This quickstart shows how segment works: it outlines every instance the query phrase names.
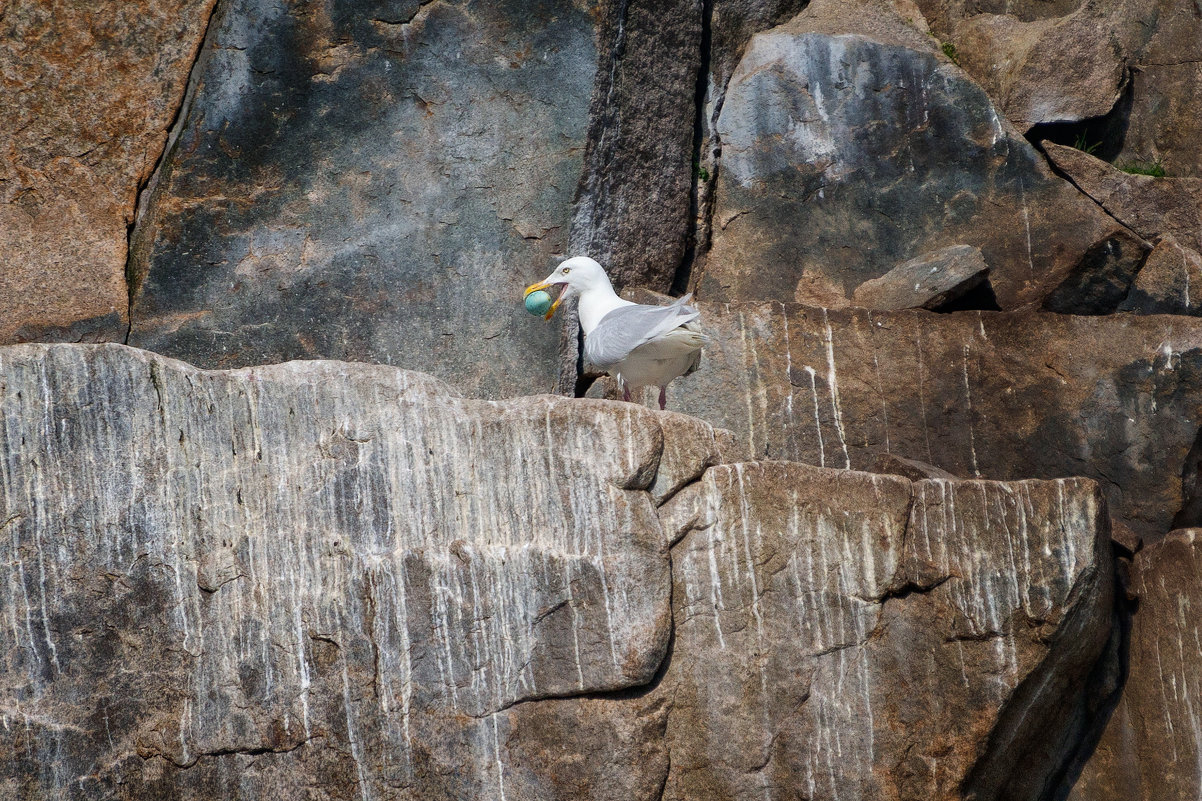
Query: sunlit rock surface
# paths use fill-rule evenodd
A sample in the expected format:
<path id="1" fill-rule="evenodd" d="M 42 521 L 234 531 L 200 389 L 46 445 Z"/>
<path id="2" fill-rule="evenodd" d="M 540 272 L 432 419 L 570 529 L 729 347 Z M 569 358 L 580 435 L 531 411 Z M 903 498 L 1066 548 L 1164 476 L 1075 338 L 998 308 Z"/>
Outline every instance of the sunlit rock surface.
<path id="1" fill-rule="evenodd" d="M 194 784 L 173 771 L 287 752 L 300 782 L 344 784 L 375 794 L 501 792 L 506 748 L 523 738 L 507 708 L 522 700 L 616 690 L 649 682 L 665 655 L 670 628 L 668 547 L 648 487 L 656 475 L 664 439 L 657 414 L 631 405 L 545 397 L 498 403 L 460 399 L 431 377 L 384 367 L 312 361 L 214 374 L 123 346 L 21 346 L 0 352 L 0 523 L 0 606 L 11 642 L 2 655 L 4 797 L 35 797 L 55 787 L 98 798 L 123 781 L 145 788 Z M 669 460 L 679 476 L 697 476 L 713 448 L 680 445 Z M 611 730 L 641 726 L 635 704 L 593 727 L 638 750 Z M 242 775 L 243 786 L 277 787 L 266 773 L 261 783 Z M 690 432 L 713 442 L 713 431 L 697 423 Z"/>
<path id="2" fill-rule="evenodd" d="M 700 299 L 716 301 L 782 300 L 835 306 L 865 281 L 882 276 L 898 263 L 956 243 L 975 246 L 983 253 L 997 301 L 1004 310 L 1040 301 L 1079 271 L 1103 269 L 1131 277 L 1144 255 L 1143 242 L 1050 171 L 1040 155 L 999 114 L 985 92 L 956 67 L 936 54 L 932 41 L 909 30 L 917 44 L 872 30 L 862 33 L 854 15 L 843 14 L 841 30 L 826 17 L 812 20 L 809 9 L 789 22 L 753 37 L 728 85 L 716 129 L 723 147 L 714 193 L 712 251 L 693 279 Z M 1101 265 L 1085 260 L 1091 250 L 1105 255 Z"/>
<path id="3" fill-rule="evenodd" d="M 123 346 L 17 346 L 0 351 L 0 615 L 11 642 L 0 654 L 0 796 L 17 799 L 326 797 L 404 799 L 637 799 L 788 798 L 797 786 L 825 798 L 838 786 L 854 797 L 942 798 L 966 781 L 981 798 L 1026 798 L 1050 779 L 1074 726 L 1076 689 L 1111 627 L 1110 573 L 1104 500 L 1090 481 L 992 483 L 909 479 L 783 463 L 724 463 L 735 449 L 724 434 L 697 419 L 626 404 L 543 396 L 500 402 L 463 399 L 434 378 L 383 366 L 311 361 L 214 373 Z M 1018 780 L 1007 769 L 1021 760 L 1032 768 Z"/>
<path id="4" fill-rule="evenodd" d="M 667 724 L 672 766 L 665 799 L 959 799 L 1033 799 L 1054 788 L 1059 762 L 1069 744 L 1074 702 L 1110 631 L 1113 589 L 1104 500 L 1093 482 L 1078 479 L 1049 482 L 921 481 L 782 463 L 716 466 L 665 507 L 667 526 L 687 533 L 673 552 L 675 636 L 672 660 L 659 690 L 673 701 Z"/>
<path id="5" fill-rule="evenodd" d="M 832 310 L 780 303 L 732 304 L 700 303 L 703 325 L 713 340 L 704 355 L 704 369 L 671 385 L 669 406 L 729 430 L 749 446 L 752 458 L 785 459 L 828 467 L 870 469 L 879 454 L 890 453 L 931 464 L 965 478 L 1017 479 L 1086 476 L 1100 481 L 1116 516 L 1146 538 L 1159 538 L 1174 525 L 1190 525 L 1196 516 L 1196 469 L 1184 470 L 1202 419 L 1202 326 L 1192 318 L 1163 316 L 1080 317 L 1029 313 L 962 312 L 948 315 L 917 311 L 881 312 L 858 309 Z"/>
<path id="6" fill-rule="evenodd" d="M 155 168 L 180 103 L 215 0 L 186 0 L 170 3 L 100 0 L 81 4 L 70 0 L 11 0 L 0 4 L 0 192 L 0 306 L 0 343 L 35 341 L 121 341 L 128 329 L 128 291 L 125 276 L 128 236 L 139 192 Z"/>

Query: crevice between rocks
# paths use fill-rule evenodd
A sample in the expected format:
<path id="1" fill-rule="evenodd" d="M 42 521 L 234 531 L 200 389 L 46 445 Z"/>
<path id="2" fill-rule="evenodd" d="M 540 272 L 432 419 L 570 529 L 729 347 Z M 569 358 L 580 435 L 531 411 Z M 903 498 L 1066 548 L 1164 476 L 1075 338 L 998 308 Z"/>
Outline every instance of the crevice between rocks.
<path id="1" fill-rule="evenodd" d="M 1181 472 L 1181 487 L 1182 505 L 1174 517 L 1170 529 L 1189 528 L 1202 525 L 1202 486 L 1200 486 L 1200 473 L 1202 473 L 1202 428 L 1196 434 L 1195 440 L 1184 461 Z"/>
<path id="2" fill-rule="evenodd" d="M 1120 81 L 1117 98 L 1111 110 L 1105 114 L 1080 120 L 1054 121 L 1034 124 L 1025 134 L 1025 139 L 1042 152 L 1040 142 L 1046 140 L 1058 144 L 1084 150 L 1107 162 L 1113 162 L 1123 149 L 1134 99 L 1134 82 L 1131 68 L 1126 69 Z"/>
<path id="3" fill-rule="evenodd" d="M 134 212 L 126 233 L 127 254 L 125 268 L 125 277 L 127 289 L 127 324 L 122 343 L 128 345 L 132 334 L 135 298 L 146 275 L 139 273 L 137 263 L 143 249 L 138 237 L 147 209 L 148 201 L 153 196 L 185 125 L 194 102 L 201 74 L 214 45 L 217 26 L 213 24 L 226 10 L 227 0 L 214 0 L 204 23 L 204 30 L 190 67 L 184 93 L 170 123 L 167 127 L 168 137 L 148 178 L 138 186 L 135 197 Z"/>
<path id="4" fill-rule="evenodd" d="M 710 161 L 714 169 L 712 174 L 702 165 L 701 154 L 707 138 L 705 117 L 712 58 L 712 29 L 714 0 L 702 0 L 701 15 L 702 24 L 699 65 L 694 91 L 694 121 L 689 222 L 685 250 L 680 263 L 676 268 L 670 289 L 671 294 L 679 296 L 687 292 L 691 281 L 693 268 L 700 252 L 708 249 L 709 242 L 708 232 L 712 215 L 711 197 L 717 170 L 717 159 L 712 149 Z M 711 132 L 710 141 L 716 143 L 717 137 L 711 122 L 708 127 Z"/>
<path id="5" fill-rule="evenodd" d="M 1082 694 L 1081 724 L 1076 742 L 1072 744 L 1060 769 L 1053 774 L 1047 791 L 1041 801 L 1067 801 L 1073 788 L 1100 741 L 1114 712 L 1117 708 L 1129 676 L 1131 630 L 1133 617 L 1138 607 L 1138 600 L 1130 598 L 1120 571 L 1116 570 L 1114 616 L 1111 635 L 1085 681 L 1086 690 Z M 1129 559 L 1129 552 L 1119 543 L 1111 543 L 1117 565 L 1119 559 Z M 1091 692 L 1097 695 L 1096 702 L 1091 708 Z"/>

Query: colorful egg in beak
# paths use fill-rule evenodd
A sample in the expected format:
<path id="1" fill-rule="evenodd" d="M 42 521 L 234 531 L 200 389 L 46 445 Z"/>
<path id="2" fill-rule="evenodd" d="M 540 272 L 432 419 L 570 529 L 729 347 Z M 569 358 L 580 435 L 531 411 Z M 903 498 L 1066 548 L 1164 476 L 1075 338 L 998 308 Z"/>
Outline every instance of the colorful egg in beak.
<path id="1" fill-rule="evenodd" d="M 526 311 L 533 315 L 538 316 L 546 315 L 552 306 L 552 298 L 547 292 L 540 290 L 536 290 L 526 295 L 524 303 Z"/>

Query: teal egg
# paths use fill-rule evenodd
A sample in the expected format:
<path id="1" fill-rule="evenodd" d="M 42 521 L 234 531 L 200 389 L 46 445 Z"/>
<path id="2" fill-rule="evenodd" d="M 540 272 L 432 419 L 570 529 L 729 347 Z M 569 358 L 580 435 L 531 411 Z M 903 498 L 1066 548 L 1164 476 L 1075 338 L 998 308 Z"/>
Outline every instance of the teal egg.
<path id="1" fill-rule="evenodd" d="M 546 314 L 552 306 L 552 297 L 546 292 L 541 290 L 537 290 L 526 296 L 524 302 L 525 308 L 530 314 L 541 316 Z"/>

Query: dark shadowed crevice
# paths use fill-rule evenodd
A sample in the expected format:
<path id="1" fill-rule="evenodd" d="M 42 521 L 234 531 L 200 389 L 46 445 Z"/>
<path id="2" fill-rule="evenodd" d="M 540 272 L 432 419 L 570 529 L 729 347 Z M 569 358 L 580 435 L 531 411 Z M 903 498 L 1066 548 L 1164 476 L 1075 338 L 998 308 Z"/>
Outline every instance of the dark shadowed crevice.
<path id="1" fill-rule="evenodd" d="M 970 290 L 930 309 L 932 311 L 939 313 L 946 313 L 975 310 L 980 311 L 1002 311 L 990 281 L 986 278 Z"/>
<path id="2" fill-rule="evenodd" d="M 604 77 L 599 76 L 589 111 L 589 119 L 582 173 L 573 198 L 574 211 L 569 234 L 569 253 L 592 254 L 604 263 L 609 262 L 595 244 L 605 224 L 603 217 L 611 187 L 608 179 L 610 166 L 615 162 L 621 142 L 623 108 L 618 98 L 619 69 L 625 53 L 626 33 L 629 0 L 620 0 L 610 13 L 609 17 L 602 25 L 602 43 L 610 36 L 607 58 L 599 61 L 599 71 L 603 71 Z"/>
<path id="3" fill-rule="evenodd" d="M 675 272 L 670 290 L 671 294 L 678 296 L 688 291 L 694 263 L 698 255 L 699 246 L 708 248 L 708 238 L 701 243 L 702 227 L 700 223 L 703 194 L 706 198 L 711 197 L 715 175 L 710 175 L 702 165 L 701 155 L 706 139 L 705 113 L 707 93 L 711 71 L 713 7 L 715 0 L 702 0 L 702 28 L 700 45 L 701 53 L 694 93 L 694 125 L 692 157 L 693 170 L 690 195 L 689 227 L 684 254 Z M 707 208 L 713 205 L 706 202 Z"/>
<path id="4" fill-rule="evenodd" d="M 1120 700 L 1129 675 L 1129 660 L 1132 620 L 1138 606 L 1138 600 L 1128 598 L 1127 588 L 1121 578 L 1123 574 L 1116 571 L 1114 619 L 1110 638 L 1097 662 L 1089 674 L 1080 697 L 1075 741 L 1060 769 L 1052 775 L 1048 790 L 1039 801 L 1067 801 L 1086 764 L 1090 761 Z M 1130 552 L 1117 543 L 1113 543 L 1117 565 L 1122 559 L 1129 562 Z"/>
<path id="5" fill-rule="evenodd" d="M 1077 148 L 1108 162 L 1113 162 L 1123 150 L 1134 97 L 1132 76 L 1128 73 L 1123 78 L 1123 83 L 1117 102 L 1107 114 L 1077 121 L 1063 121 L 1039 123 L 1031 127 L 1024 135 L 1038 150 L 1042 141 L 1048 141 L 1065 146 Z"/>
<path id="6" fill-rule="evenodd" d="M 1202 487 L 1199 483 L 1199 478 L 1202 471 L 1202 429 L 1200 429 L 1190 450 L 1187 455 L 1181 472 L 1182 480 L 1181 488 L 1182 506 L 1173 518 L 1171 529 L 1195 527 L 1202 525 Z"/>
<path id="7" fill-rule="evenodd" d="M 1086 250 L 1077 264 L 1063 282 L 1048 295 L 1043 304 L 1043 310 L 1064 314 L 1087 315 L 1106 315 L 1115 313 L 1126 298 L 1137 275 L 1146 261 L 1150 248 L 1138 238 L 1115 235 L 1095 244 Z"/>
<path id="8" fill-rule="evenodd" d="M 126 231 L 127 251 L 125 274 L 127 289 L 127 326 L 122 342 L 128 346 L 133 327 L 135 299 L 149 265 L 140 268 L 138 263 L 144 249 L 148 250 L 151 243 L 143 243 L 139 235 L 142 231 L 141 226 L 147 207 L 160 181 L 188 118 L 208 55 L 213 49 L 211 38 L 215 37 L 218 26 L 213 23 L 226 12 L 226 0 L 215 0 L 204 23 L 204 29 L 189 71 L 184 93 L 171 121 L 167 128 L 168 136 L 161 152 L 147 180 L 139 185 L 135 197 L 134 212 Z"/>

